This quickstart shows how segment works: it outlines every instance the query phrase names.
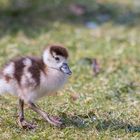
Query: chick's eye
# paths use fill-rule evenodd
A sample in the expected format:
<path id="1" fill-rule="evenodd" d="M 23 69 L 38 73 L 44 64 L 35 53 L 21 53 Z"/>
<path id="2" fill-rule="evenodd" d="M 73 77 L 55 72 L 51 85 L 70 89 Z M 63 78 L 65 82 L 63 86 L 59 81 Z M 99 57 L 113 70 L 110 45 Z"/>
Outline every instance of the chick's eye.
<path id="1" fill-rule="evenodd" d="M 59 57 L 55 57 L 55 60 L 59 61 L 60 60 Z"/>

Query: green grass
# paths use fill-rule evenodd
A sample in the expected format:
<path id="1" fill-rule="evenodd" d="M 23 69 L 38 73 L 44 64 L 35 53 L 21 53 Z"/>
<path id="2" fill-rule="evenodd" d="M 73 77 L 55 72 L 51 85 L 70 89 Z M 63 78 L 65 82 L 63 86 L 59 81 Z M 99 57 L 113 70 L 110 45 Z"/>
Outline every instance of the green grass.
<path id="1" fill-rule="evenodd" d="M 31 2 L 25 1 L 25 5 L 21 8 L 18 4 L 19 0 L 15 5 L 10 4 L 10 0 L 0 0 L 1 5 L 0 20 L 0 66 L 1 66 L 10 59 L 17 56 L 28 55 L 35 55 L 40 56 L 43 49 L 49 44 L 57 43 L 62 44 L 68 48 L 70 55 L 69 63 L 73 73 L 64 89 L 60 91 L 58 96 L 54 97 L 47 97 L 37 103 L 45 110 L 51 114 L 61 116 L 67 125 L 62 129 L 51 126 L 35 113 L 26 108 L 26 118 L 31 121 L 32 120 L 38 125 L 37 129 L 30 131 L 19 128 L 16 122 L 17 117 L 18 105 L 17 99 L 11 96 L 0 96 L 0 140 L 15 140 L 22 139 L 26 140 L 51 139 L 57 140 L 61 139 L 76 140 L 90 140 L 99 139 L 103 140 L 128 139 L 136 140 L 140 139 L 140 56 L 140 25 L 139 18 L 140 12 L 138 6 L 133 4 L 133 2 L 129 0 L 123 0 L 125 2 L 110 0 L 98 2 L 87 0 L 80 1 L 87 6 L 89 10 L 85 15 L 79 16 L 73 15 L 67 8 L 70 2 L 61 0 L 63 3 L 52 2 L 48 0 L 47 3 L 42 0 L 33 4 Z M 98 60 L 100 67 L 100 73 L 96 76 L 94 76 L 90 62 L 87 60 L 94 58 Z M 106 14 L 110 16 L 109 20 L 105 22 L 99 21 L 97 17 L 100 16 L 102 8 Z M 94 29 L 87 28 L 84 23 L 86 21 L 93 21 L 97 23 L 97 27 Z M 95 14 L 90 14 L 93 8 Z M 92 1 L 94 5 L 91 4 Z"/>

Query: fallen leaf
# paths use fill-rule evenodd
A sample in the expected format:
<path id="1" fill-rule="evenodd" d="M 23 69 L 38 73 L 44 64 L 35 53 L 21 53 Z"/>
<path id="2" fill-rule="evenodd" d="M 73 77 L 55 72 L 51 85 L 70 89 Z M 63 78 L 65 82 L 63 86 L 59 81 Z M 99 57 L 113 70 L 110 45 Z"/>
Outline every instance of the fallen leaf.
<path id="1" fill-rule="evenodd" d="M 99 64 L 96 58 L 94 58 L 92 62 L 92 66 L 93 72 L 95 76 L 99 73 L 100 69 Z"/>

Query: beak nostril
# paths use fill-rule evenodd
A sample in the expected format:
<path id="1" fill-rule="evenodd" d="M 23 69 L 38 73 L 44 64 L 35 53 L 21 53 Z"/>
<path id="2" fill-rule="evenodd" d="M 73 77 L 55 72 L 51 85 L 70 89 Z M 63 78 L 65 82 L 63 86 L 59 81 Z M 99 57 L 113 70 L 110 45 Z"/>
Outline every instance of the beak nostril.
<path id="1" fill-rule="evenodd" d="M 60 68 L 61 71 L 66 74 L 71 75 L 72 73 L 67 63 L 63 63 L 61 67 Z"/>

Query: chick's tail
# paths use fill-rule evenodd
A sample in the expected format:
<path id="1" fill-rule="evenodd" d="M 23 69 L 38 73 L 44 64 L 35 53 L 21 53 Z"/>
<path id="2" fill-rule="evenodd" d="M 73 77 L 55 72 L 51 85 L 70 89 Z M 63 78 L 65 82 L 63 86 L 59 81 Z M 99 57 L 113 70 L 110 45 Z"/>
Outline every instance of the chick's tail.
<path id="1" fill-rule="evenodd" d="M 10 86 L 5 79 L 0 79 L 0 95 L 4 94 L 9 92 L 11 87 Z"/>

